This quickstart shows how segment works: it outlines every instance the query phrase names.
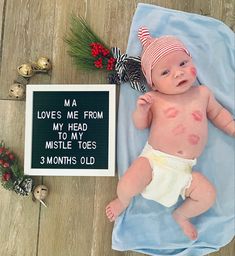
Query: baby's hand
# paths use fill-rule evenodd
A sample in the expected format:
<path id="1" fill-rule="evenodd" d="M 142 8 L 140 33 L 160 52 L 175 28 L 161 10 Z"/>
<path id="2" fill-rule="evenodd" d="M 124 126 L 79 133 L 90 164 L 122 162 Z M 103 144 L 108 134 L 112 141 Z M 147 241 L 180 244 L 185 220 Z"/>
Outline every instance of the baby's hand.
<path id="1" fill-rule="evenodd" d="M 150 108 L 152 106 L 153 100 L 153 99 L 150 93 L 146 93 L 146 94 L 140 96 L 137 101 L 137 109 L 141 111 L 147 112 Z"/>

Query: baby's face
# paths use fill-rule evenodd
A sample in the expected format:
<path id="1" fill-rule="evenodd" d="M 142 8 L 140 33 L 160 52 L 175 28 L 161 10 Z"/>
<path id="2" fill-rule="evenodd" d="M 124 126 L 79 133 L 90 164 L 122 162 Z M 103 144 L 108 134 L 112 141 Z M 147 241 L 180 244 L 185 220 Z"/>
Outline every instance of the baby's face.
<path id="1" fill-rule="evenodd" d="M 159 61 L 155 66 L 152 71 L 152 80 L 153 84 L 152 89 L 161 92 L 165 94 L 180 94 L 186 91 L 192 86 L 195 81 L 196 77 L 196 69 L 192 61 L 192 58 L 182 51 L 176 51 L 169 54 Z"/>

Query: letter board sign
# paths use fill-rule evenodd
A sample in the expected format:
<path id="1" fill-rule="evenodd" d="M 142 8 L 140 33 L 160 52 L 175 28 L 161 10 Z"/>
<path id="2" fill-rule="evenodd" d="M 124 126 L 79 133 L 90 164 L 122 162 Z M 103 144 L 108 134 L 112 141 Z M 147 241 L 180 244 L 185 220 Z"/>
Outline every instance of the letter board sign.
<path id="1" fill-rule="evenodd" d="M 115 122 L 116 92 L 115 85 L 64 85 L 27 85 L 26 94 L 26 115 L 25 138 L 25 154 L 24 173 L 30 175 L 71 176 L 114 176 L 115 170 Z"/>

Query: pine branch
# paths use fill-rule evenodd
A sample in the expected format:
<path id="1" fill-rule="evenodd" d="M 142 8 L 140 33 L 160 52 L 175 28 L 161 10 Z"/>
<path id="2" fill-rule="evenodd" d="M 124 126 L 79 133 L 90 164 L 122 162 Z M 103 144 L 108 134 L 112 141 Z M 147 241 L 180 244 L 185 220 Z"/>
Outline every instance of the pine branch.
<path id="1" fill-rule="evenodd" d="M 23 171 L 18 164 L 18 160 L 15 160 L 14 164 L 11 166 L 11 170 L 13 174 L 16 179 L 20 177 L 23 177 L 24 176 Z"/>
<path id="2" fill-rule="evenodd" d="M 11 180 L 9 180 L 5 182 L 3 181 L 1 181 L 3 187 L 8 190 L 13 190 L 14 184 L 12 183 L 15 183 Z"/>
<path id="3" fill-rule="evenodd" d="M 68 53 L 73 59 L 74 63 L 79 69 L 84 70 L 95 71 L 99 70 L 94 64 L 98 57 L 96 59 L 91 53 L 91 44 L 94 43 L 98 43 L 102 45 L 102 46 L 110 51 L 108 46 L 94 33 L 85 20 L 80 16 L 78 16 L 72 15 L 70 21 L 70 31 L 67 36 L 65 36 L 64 40 L 67 44 L 69 49 L 68 48 Z M 110 54 L 109 57 L 113 57 Z M 107 65 L 107 59 L 106 61 L 105 65 L 106 63 Z"/>

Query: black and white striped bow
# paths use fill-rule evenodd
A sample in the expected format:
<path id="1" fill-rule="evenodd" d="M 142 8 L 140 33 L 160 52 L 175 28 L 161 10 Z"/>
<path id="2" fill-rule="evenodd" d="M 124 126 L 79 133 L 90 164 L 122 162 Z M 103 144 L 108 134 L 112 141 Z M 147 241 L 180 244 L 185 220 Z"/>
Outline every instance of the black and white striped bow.
<path id="1" fill-rule="evenodd" d="M 141 69 L 141 62 L 140 57 L 127 56 L 127 54 L 121 54 L 120 49 L 114 46 L 111 50 L 114 58 L 116 59 L 115 70 L 120 83 L 123 82 L 130 82 L 130 85 L 132 88 L 141 92 L 146 92 L 145 81 L 146 81 Z"/>

